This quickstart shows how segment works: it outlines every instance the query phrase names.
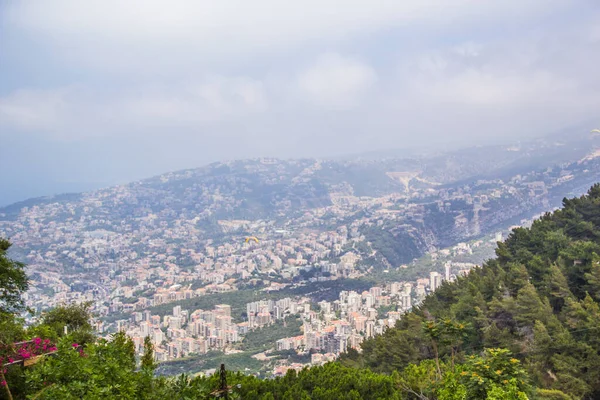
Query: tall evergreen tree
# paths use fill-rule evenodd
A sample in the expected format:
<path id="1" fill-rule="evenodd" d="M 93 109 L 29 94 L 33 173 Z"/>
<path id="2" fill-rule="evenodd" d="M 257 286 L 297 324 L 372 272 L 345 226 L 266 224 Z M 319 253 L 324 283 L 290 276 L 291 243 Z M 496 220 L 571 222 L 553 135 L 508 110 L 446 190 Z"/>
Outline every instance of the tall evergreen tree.
<path id="1" fill-rule="evenodd" d="M 8 257 L 7 253 L 12 244 L 8 240 L 0 238 L 0 313 L 7 314 L 22 311 L 25 307 L 21 296 L 28 288 L 28 279 L 25 270 L 25 265 Z"/>
<path id="2" fill-rule="evenodd" d="M 144 352 L 141 359 L 141 368 L 145 370 L 152 371 L 156 368 L 156 365 L 154 357 L 154 347 L 150 336 L 146 336 L 144 339 Z"/>

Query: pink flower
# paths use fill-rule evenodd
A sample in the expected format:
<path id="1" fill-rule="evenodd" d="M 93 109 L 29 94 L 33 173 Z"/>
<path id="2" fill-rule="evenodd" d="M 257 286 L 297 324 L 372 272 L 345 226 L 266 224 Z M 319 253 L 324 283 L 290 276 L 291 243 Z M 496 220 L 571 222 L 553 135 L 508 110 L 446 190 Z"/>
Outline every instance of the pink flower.
<path id="1" fill-rule="evenodd" d="M 15 362 L 14 361 L 14 359 L 10 357 L 8 359 L 9 363 Z"/>
<path id="2" fill-rule="evenodd" d="M 36 345 L 40 345 L 42 341 L 42 339 L 38 337 L 37 337 L 33 340 Z"/>
<path id="3" fill-rule="evenodd" d="M 71 345 L 75 348 L 79 347 L 80 346 L 76 343 L 74 343 Z"/>
<path id="4" fill-rule="evenodd" d="M 5 380 L 1 380 L 3 381 L 0 381 L 0 386 L 6 386 L 6 384 L 7 384 Z"/>
<path id="5" fill-rule="evenodd" d="M 50 342 L 50 340 L 48 339 L 44 339 L 43 343 L 45 344 L 49 344 Z"/>

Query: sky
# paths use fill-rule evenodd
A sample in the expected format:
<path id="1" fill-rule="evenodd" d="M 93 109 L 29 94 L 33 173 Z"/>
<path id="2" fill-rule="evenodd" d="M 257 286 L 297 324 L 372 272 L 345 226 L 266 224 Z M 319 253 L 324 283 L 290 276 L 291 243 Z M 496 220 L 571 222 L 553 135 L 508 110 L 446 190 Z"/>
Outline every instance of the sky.
<path id="1" fill-rule="evenodd" d="M 286 0 L 88 0 L 18 1 L 0 0 L 0 205 L 42 195 L 87 190 L 223 160 L 262 157 L 324 157 L 388 149 L 477 144 L 526 139 L 576 127 L 600 128 L 600 3 L 596 0 Z"/>

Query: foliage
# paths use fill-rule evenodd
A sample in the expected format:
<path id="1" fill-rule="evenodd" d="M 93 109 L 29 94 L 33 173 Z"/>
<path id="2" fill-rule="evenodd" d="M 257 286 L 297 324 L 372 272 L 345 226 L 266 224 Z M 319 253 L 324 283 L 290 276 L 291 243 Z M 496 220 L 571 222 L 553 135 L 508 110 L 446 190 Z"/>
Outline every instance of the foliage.
<path id="1" fill-rule="evenodd" d="M 401 230 L 396 231 L 396 227 L 391 226 L 379 227 L 374 226 L 364 229 L 360 232 L 365 235 L 366 240 L 371 243 L 373 248 L 377 250 L 383 257 L 387 261 L 385 265 L 396 267 L 402 264 L 407 263 L 422 255 L 426 246 L 415 237 L 411 236 L 408 232 Z"/>
<path id="2" fill-rule="evenodd" d="M 147 370 L 154 371 L 157 366 L 154 359 L 154 347 L 152 342 L 150 336 L 146 336 L 144 339 L 144 352 L 141 359 L 140 364 L 142 369 Z"/>
<path id="3" fill-rule="evenodd" d="M 7 240 L 0 238 L 0 317 L 4 314 L 11 314 L 25 309 L 21 294 L 28 289 L 28 279 L 24 270 L 25 266 L 24 264 L 9 258 L 7 254 L 8 249 L 11 247 L 11 243 Z"/>
<path id="4" fill-rule="evenodd" d="M 44 339 L 36 337 L 31 340 L 22 342 L 13 343 L 6 345 L 0 345 L 0 386 L 7 386 L 7 381 L 10 381 L 11 387 L 11 392 L 18 394 L 26 391 L 26 385 L 23 370 L 23 363 L 27 361 L 33 361 L 47 354 L 50 354 L 56 351 L 56 346 L 48 339 Z M 0 394 L 1 399 L 3 394 Z"/>
<path id="5" fill-rule="evenodd" d="M 42 317 L 41 326 L 48 327 L 54 333 L 55 337 L 62 337 L 69 334 L 71 341 L 84 345 L 90 342 L 94 341 L 95 337 L 92 326 L 90 322 L 91 317 L 89 309 L 91 305 L 91 301 L 79 304 L 73 303 L 66 305 L 61 305 L 56 307 L 45 313 Z M 65 335 L 65 326 L 68 332 Z"/>
<path id="6" fill-rule="evenodd" d="M 77 351 L 77 344 L 73 344 L 68 338 L 64 338 L 59 342 L 57 355 L 37 364 L 27 372 L 28 381 L 31 392 L 36 394 L 38 399 L 118 398 L 123 399 L 133 399 L 142 398 L 141 393 L 149 388 L 141 387 L 143 372 L 139 373 L 135 372 L 135 356 L 133 341 L 122 332 L 114 335 L 111 341 L 101 339 L 97 343 L 89 344 L 85 347 L 85 351 Z"/>
<path id="7" fill-rule="evenodd" d="M 260 380 L 256 378 L 237 374 L 228 379 L 234 386 L 241 385 L 233 390 L 245 400 L 278 399 L 317 399 L 321 400 L 342 399 L 400 399 L 400 393 L 395 386 L 393 377 L 374 373 L 368 370 L 348 368 L 335 363 L 330 363 L 323 366 L 303 370 L 297 373 L 293 370 L 289 370 L 286 376 L 269 380 Z"/>
<path id="8" fill-rule="evenodd" d="M 157 369 L 157 373 L 161 375 L 170 376 L 185 373 L 194 373 L 218 368 L 223 363 L 227 364 L 227 369 L 231 371 L 238 371 L 246 373 L 258 373 L 264 365 L 262 362 L 252 357 L 252 353 L 248 352 L 229 354 L 225 354 L 219 351 L 212 351 L 205 354 L 165 362 L 160 364 Z"/>
<path id="9" fill-rule="evenodd" d="M 451 400 L 474 399 L 528 399 L 528 392 L 532 391 L 527 382 L 526 373 L 519 361 L 513 358 L 508 350 L 502 349 L 487 349 L 480 355 L 471 355 L 465 364 L 454 365 L 447 363 L 438 364 L 432 360 L 426 360 L 416 364 L 410 364 L 398 377 L 398 384 L 406 399 L 428 399 Z"/>
<path id="10" fill-rule="evenodd" d="M 246 351 L 252 351 L 263 350 L 274 347 L 276 341 L 283 338 L 297 336 L 302 334 L 301 329 L 302 324 L 301 320 L 293 316 L 287 318 L 283 321 L 278 321 L 271 325 L 251 331 L 246 334 L 242 343 L 242 349 Z"/>
<path id="11" fill-rule="evenodd" d="M 59 345 L 58 356 L 48 359 L 32 368 L 27 374 L 31 392 L 39 399 L 73 399 L 77 398 L 90 399 L 150 399 L 181 398 L 208 399 L 210 392 L 219 387 L 218 376 L 191 378 L 185 375 L 180 375 L 174 378 L 154 377 L 144 368 L 136 371 L 133 353 L 133 342 L 120 332 L 110 342 L 102 340 L 95 344 L 88 344 L 83 354 L 75 350 L 64 339 Z M 338 364 L 332 363 L 321 367 L 314 367 L 297 373 L 291 369 L 286 376 L 270 380 L 263 380 L 239 373 L 229 373 L 227 379 L 232 388 L 230 398 L 255 399 L 400 399 L 400 393 L 395 386 L 393 377 L 374 373 L 369 371 L 343 367 Z"/>

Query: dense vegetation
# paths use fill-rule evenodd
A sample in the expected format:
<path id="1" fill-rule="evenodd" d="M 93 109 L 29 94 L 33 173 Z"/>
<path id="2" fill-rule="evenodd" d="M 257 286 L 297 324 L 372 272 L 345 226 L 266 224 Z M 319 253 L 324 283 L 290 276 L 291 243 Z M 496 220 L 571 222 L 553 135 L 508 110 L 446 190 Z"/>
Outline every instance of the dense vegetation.
<path id="1" fill-rule="evenodd" d="M 381 264 L 377 258 L 379 256 L 385 259 L 383 266 L 386 269 L 391 269 L 410 262 L 414 259 L 420 257 L 427 248 L 418 235 L 412 235 L 404 229 L 399 229 L 390 223 L 385 226 L 381 227 L 374 226 L 363 229 L 361 233 L 365 235 L 366 241 L 370 242 L 373 249 L 377 249 L 377 253 L 372 257 L 371 264 L 377 266 Z"/>
<path id="2" fill-rule="evenodd" d="M 301 328 L 302 324 L 302 320 L 295 316 L 291 316 L 282 321 L 277 321 L 273 324 L 251 331 L 246 334 L 242 343 L 242 350 L 251 351 L 265 350 L 273 346 L 276 341 L 283 338 L 297 336 L 302 334 Z"/>
<path id="3" fill-rule="evenodd" d="M 453 283 L 447 283 L 385 333 L 363 343 L 361 353 L 351 350 L 337 362 L 299 372 L 291 371 L 284 377 L 267 380 L 229 372 L 230 398 L 252 399 L 418 399 L 423 400 L 494 399 L 600 399 L 600 185 L 595 185 L 584 197 L 563 201 L 563 208 L 538 220 L 529 229 L 517 228 L 497 250 L 497 257 Z M 23 305 L 18 296 L 27 285 L 15 286 L 14 280 L 4 280 L 13 291 L 10 297 L 0 299 L 3 328 L 0 335 L 3 342 L 34 337 L 56 339 L 59 350 L 31 367 L 1 370 L 16 398 L 59 399 L 150 399 L 181 398 L 208 399 L 219 384 L 219 377 L 155 377 L 151 343 L 147 341 L 145 355 L 137 366 L 131 340 L 123 334 L 115 334 L 111 340 L 89 340 L 83 347 L 74 342 L 76 335 L 86 341 L 89 327 L 80 321 L 86 307 L 64 306 L 44 317 L 39 325 L 24 329 L 14 314 Z M 5 272 L 21 279 L 22 266 L 4 255 L 9 243 L 4 243 L 0 253 L 0 263 Z M 74 330 L 66 335 L 58 328 L 66 324 Z"/>

